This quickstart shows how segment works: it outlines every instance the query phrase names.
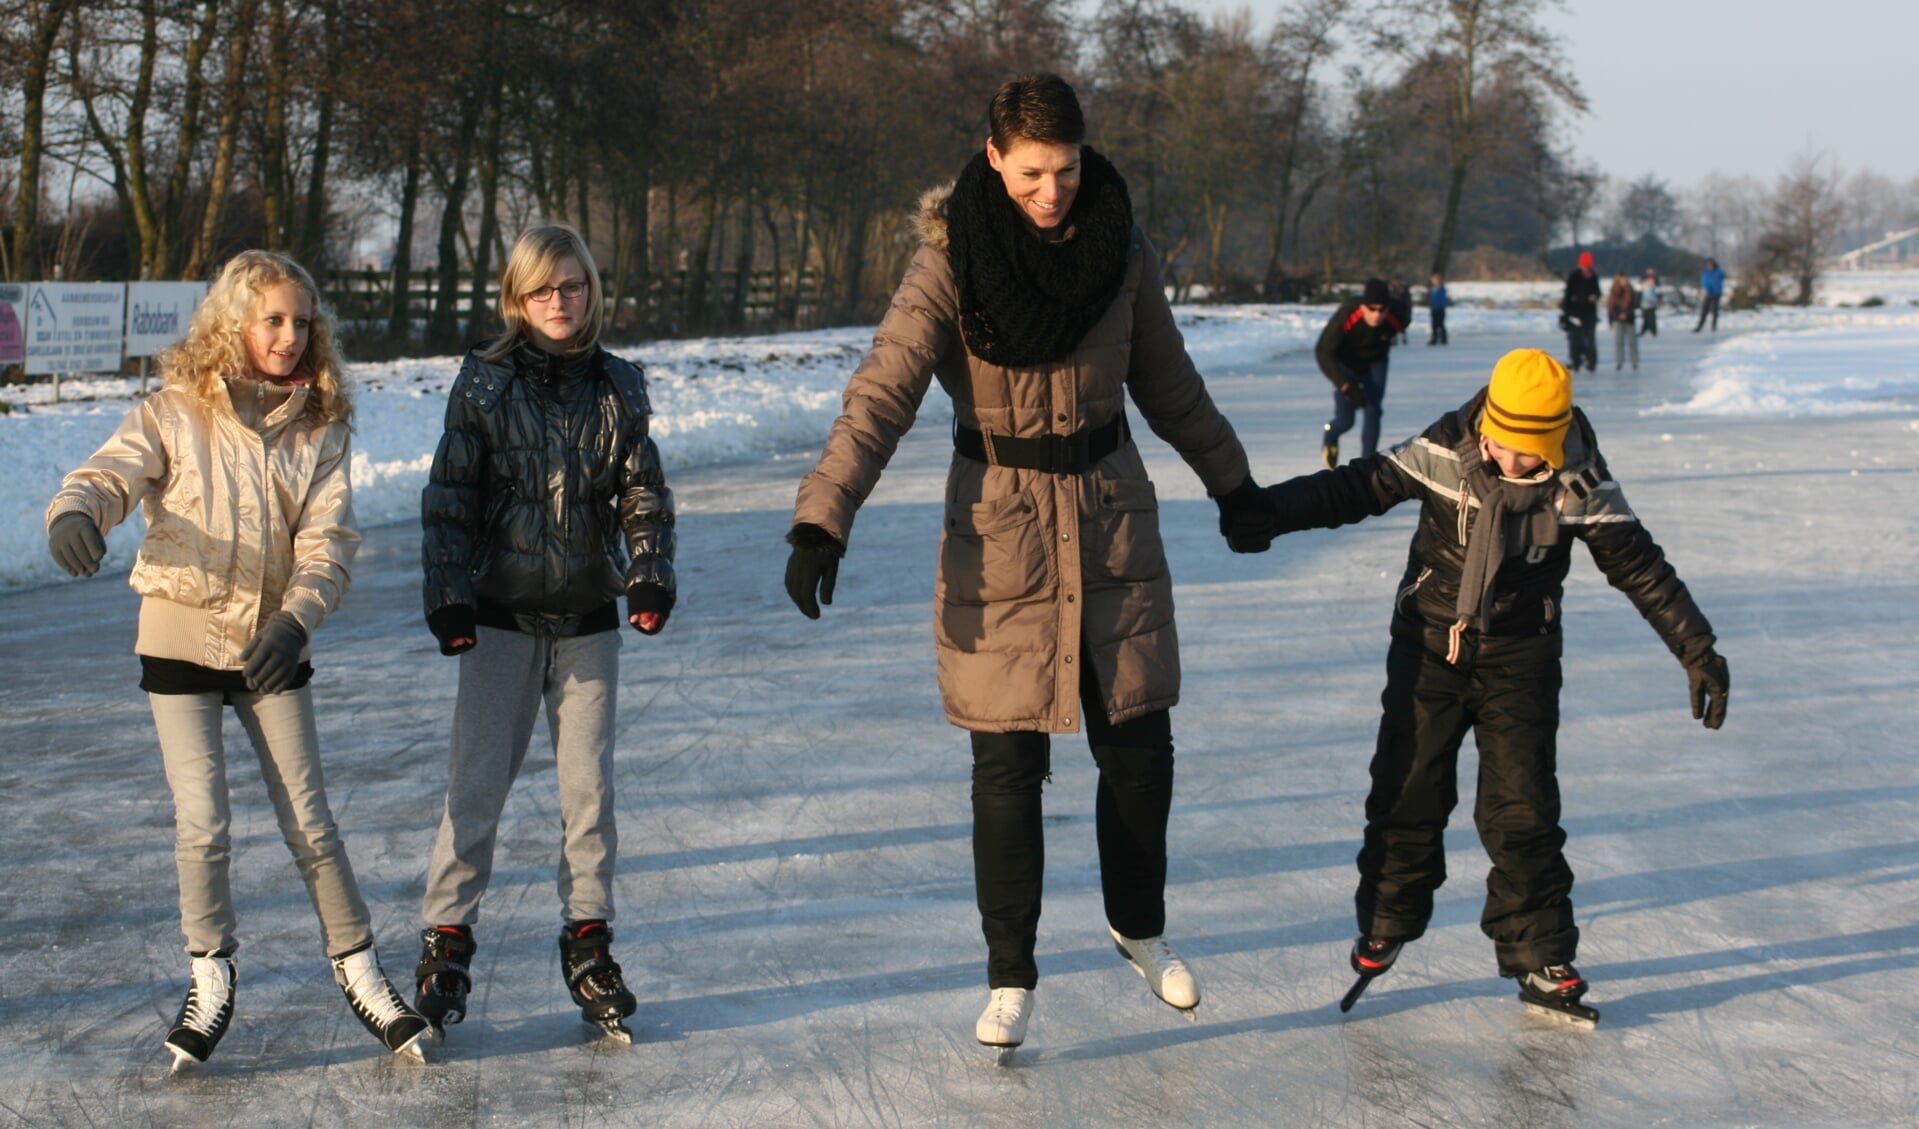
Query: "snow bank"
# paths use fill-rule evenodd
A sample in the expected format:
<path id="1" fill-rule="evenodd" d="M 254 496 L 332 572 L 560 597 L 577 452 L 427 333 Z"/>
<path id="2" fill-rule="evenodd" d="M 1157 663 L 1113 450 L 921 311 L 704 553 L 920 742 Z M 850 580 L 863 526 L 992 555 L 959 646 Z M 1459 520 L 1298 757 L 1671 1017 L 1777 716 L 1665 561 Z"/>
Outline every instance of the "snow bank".
<path id="1" fill-rule="evenodd" d="M 616 350 L 647 366 L 658 440 L 670 471 L 804 450 L 818 443 L 838 413 L 843 384 L 872 340 L 870 327 L 762 336 L 655 342 Z M 1903 410 L 1919 390 L 1919 309 L 1888 308 L 1780 310 L 1726 316 L 1721 330 L 1754 330 L 1725 342 L 1701 371 L 1698 393 L 1690 400 L 1653 409 L 1662 412 L 1769 413 Z M 0 591 L 63 579 L 44 548 L 42 513 L 64 473 L 81 462 L 102 442 L 135 401 L 135 381 L 97 378 L 64 382 L 63 403 L 55 404 L 45 383 L 0 391 L 15 410 L 0 417 L 0 448 L 10 472 L 0 480 Z M 441 357 L 354 365 L 352 376 L 356 398 L 355 505 L 363 526 L 412 518 L 441 428 L 445 394 L 458 370 L 457 358 Z M 1280 358 L 1310 350 L 1329 314 L 1325 305 L 1180 306 L 1176 312 L 1190 352 L 1202 374 L 1222 376 L 1268 369 Z M 1449 313 L 1449 330 L 1457 336 L 1530 334 L 1557 343 L 1556 313 L 1534 302 L 1557 296 L 1556 284 L 1459 283 L 1454 293 L 1503 304 L 1489 309 L 1476 298 Z M 138 519 L 108 535 L 111 560 L 130 562 L 143 529 Z M 934 391 L 923 406 L 922 421 L 943 427 L 952 416 L 946 396 Z M 1425 313 L 1417 310 L 1411 339 L 1424 341 Z"/>

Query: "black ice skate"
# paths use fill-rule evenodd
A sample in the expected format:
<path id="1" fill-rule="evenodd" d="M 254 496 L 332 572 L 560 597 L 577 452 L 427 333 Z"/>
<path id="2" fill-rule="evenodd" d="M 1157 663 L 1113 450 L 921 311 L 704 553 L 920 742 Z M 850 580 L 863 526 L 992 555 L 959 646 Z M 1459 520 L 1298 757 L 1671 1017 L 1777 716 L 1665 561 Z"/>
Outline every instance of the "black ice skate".
<path id="1" fill-rule="evenodd" d="M 190 986 L 173 1026 L 165 1040 L 165 1045 L 174 1057 L 172 1072 L 203 1063 L 208 1059 L 228 1028 L 233 1012 L 237 969 L 229 954 L 218 951 L 192 957 Z"/>
<path id="2" fill-rule="evenodd" d="M 563 929 L 559 939 L 564 977 L 574 1001 L 581 1008 L 583 1020 L 598 1026 L 611 1038 L 623 1043 L 633 1043 L 633 1033 L 622 1021 L 636 1011 L 637 1001 L 624 984 L 620 965 L 609 955 L 613 934 L 604 921 L 569 922 Z"/>
<path id="3" fill-rule="evenodd" d="M 416 993 L 415 1007 L 434 1027 L 437 1033 L 444 1034 L 445 1025 L 463 1022 L 471 985 L 470 963 L 477 949 L 470 927 L 465 925 L 441 925 L 422 930 L 423 949 L 415 972 Z"/>
<path id="4" fill-rule="evenodd" d="M 1326 469 L 1330 470 L 1335 469 L 1339 464 L 1339 446 L 1337 442 L 1328 440 L 1322 444 L 1322 460 Z"/>
<path id="5" fill-rule="evenodd" d="M 409 1007 L 385 976 L 372 946 L 368 944 L 332 960 L 333 974 L 354 1012 L 368 1031 L 395 1055 L 405 1054 L 421 1062 L 426 1061 L 425 1044 L 433 1029 L 425 1017 Z"/>
<path id="6" fill-rule="evenodd" d="M 1569 963 L 1529 971 L 1518 977 L 1520 999 L 1530 1011 L 1555 1019 L 1587 1027 L 1595 1026 L 1599 1018 L 1598 1011 L 1579 1002 L 1589 986 Z"/>
<path id="7" fill-rule="evenodd" d="M 1340 1012 L 1348 1012 L 1373 980 L 1389 971 L 1399 954 L 1404 942 L 1385 940 L 1362 934 L 1355 942 L 1349 958 L 1353 970 L 1360 977 L 1340 1001 Z"/>

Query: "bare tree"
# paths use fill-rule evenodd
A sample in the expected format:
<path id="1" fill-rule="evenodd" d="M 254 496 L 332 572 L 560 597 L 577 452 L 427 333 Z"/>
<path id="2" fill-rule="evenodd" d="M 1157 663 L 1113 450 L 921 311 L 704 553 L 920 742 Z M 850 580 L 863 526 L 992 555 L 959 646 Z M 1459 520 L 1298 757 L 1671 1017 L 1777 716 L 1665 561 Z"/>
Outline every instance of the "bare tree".
<path id="1" fill-rule="evenodd" d="M 1675 234 L 1679 226 L 1680 212 L 1679 202 L 1667 185 L 1652 173 L 1647 174 L 1625 186 L 1616 208 L 1615 222 L 1625 238 L 1665 241 Z"/>
<path id="2" fill-rule="evenodd" d="M 1807 153 L 1797 156 L 1776 183 L 1768 203 L 1762 241 L 1768 249 L 1769 267 L 1790 277 L 1796 288 L 1790 303 L 1801 306 L 1811 305 L 1823 262 L 1843 226 L 1846 211 L 1837 164 L 1824 156 Z"/>
<path id="3" fill-rule="evenodd" d="M 54 50 L 62 25 L 77 5 L 77 0 L 22 0 L 8 17 L 25 30 L 20 47 L 25 49 L 22 70 L 20 148 L 11 257 L 11 277 L 17 281 L 35 278 L 39 272 L 38 225 L 44 140 L 42 133 Z"/>
<path id="4" fill-rule="evenodd" d="M 1431 272 L 1445 275 L 1455 239 L 1467 176 L 1480 156 L 1482 140 L 1477 104 L 1484 90 L 1496 80 L 1532 91 L 1539 103 L 1556 102 L 1581 113 L 1588 105 L 1560 51 L 1558 39 L 1538 22 L 1542 11 L 1559 6 L 1559 0 L 1398 0 L 1382 8 L 1373 29 L 1377 44 L 1409 61 L 1431 58 L 1443 67 L 1449 79 L 1450 96 L 1444 122 L 1448 152 L 1445 202 Z"/>

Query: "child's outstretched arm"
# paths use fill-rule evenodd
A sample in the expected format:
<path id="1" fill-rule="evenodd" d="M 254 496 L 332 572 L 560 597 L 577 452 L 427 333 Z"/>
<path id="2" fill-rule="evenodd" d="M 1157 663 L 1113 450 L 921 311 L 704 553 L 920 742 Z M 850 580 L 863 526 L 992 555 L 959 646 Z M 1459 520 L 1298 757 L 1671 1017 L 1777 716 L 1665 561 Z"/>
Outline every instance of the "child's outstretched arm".
<path id="1" fill-rule="evenodd" d="M 104 533 L 124 521 L 168 471 L 163 422 L 151 398 L 132 408 L 106 442 L 82 465 L 66 475 L 46 511 L 45 521 L 51 555 L 72 576 L 93 576 L 105 556 Z"/>

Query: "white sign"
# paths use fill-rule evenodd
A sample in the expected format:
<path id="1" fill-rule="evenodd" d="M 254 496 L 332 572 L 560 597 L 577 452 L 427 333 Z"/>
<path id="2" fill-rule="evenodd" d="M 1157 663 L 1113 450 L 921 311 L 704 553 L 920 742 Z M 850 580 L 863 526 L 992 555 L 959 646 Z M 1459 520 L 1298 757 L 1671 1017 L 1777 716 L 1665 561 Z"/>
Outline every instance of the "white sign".
<path id="1" fill-rule="evenodd" d="M 0 364 L 16 364 L 25 359 L 25 325 L 27 309 L 27 287 L 23 284 L 0 284 Z"/>
<path id="2" fill-rule="evenodd" d="M 125 355 L 130 358 L 155 356 L 185 336 L 191 318 L 208 289 L 206 282 L 132 282 L 127 284 Z"/>
<path id="3" fill-rule="evenodd" d="M 26 374 L 33 375 L 73 372 L 116 372 L 121 368 L 126 286 L 122 283 L 34 283 L 30 289 L 26 350 Z"/>

